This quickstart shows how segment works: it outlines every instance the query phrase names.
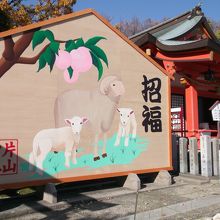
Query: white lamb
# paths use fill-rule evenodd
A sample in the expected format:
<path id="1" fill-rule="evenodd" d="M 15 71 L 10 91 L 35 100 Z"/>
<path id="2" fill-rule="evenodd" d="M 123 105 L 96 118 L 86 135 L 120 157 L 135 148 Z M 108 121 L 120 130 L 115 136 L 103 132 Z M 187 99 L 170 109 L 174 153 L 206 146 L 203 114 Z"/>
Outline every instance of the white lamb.
<path id="1" fill-rule="evenodd" d="M 101 159 L 100 156 L 101 151 L 98 150 L 98 142 L 100 137 L 103 136 L 102 152 L 101 157 L 104 158 L 108 156 L 106 150 L 107 135 L 110 130 L 115 114 L 117 108 L 121 97 L 124 94 L 125 90 L 123 83 L 118 76 L 112 75 L 108 75 L 102 79 L 96 89 L 92 90 L 79 90 L 75 89 L 69 90 L 59 95 L 56 100 L 54 108 L 55 118 L 55 123 L 56 127 L 63 127 L 64 119 L 70 117 L 73 115 L 84 115 L 88 118 L 89 122 L 89 126 L 86 127 L 92 132 L 91 137 L 93 138 L 94 144 L 91 143 L 90 147 L 93 147 L 94 153 L 93 161 L 97 161 Z"/>
<path id="2" fill-rule="evenodd" d="M 29 158 L 30 166 L 30 170 L 33 170 L 33 164 L 37 163 L 36 164 L 37 169 L 38 168 L 37 172 L 41 175 L 43 174 L 42 169 L 43 171 L 43 162 L 50 151 L 56 151 L 58 147 L 64 147 L 65 149 L 65 165 L 66 167 L 70 167 L 70 160 L 72 153 L 73 155 L 73 163 L 75 164 L 77 163 L 76 158 L 76 151 L 79 144 L 80 138 L 80 134 L 82 127 L 82 125 L 86 123 L 88 120 L 87 118 L 75 116 L 71 119 L 65 119 L 65 123 L 71 127 L 66 127 L 47 129 L 42 130 L 35 135 L 33 142 L 33 150 Z M 39 151 L 39 156 L 38 154 Z"/>
<path id="3" fill-rule="evenodd" d="M 115 146 L 119 146 L 121 138 L 121 137 L 125 137 L 124 146 L 128 146 L 129 144 L 129 135 L 132 128 L 132 140 L 133 138 L 136 142 L 136 136 L 137 124 L 134 112 L 131 108 L 118 108 L 117 110 L 120 114 L 120 121 L 117 135 L 115 143 Z"/>

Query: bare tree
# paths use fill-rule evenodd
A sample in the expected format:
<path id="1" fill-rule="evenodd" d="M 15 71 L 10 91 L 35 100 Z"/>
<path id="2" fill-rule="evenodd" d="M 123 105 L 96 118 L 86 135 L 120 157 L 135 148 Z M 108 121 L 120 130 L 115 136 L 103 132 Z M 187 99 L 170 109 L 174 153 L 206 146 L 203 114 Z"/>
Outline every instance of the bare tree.
<path id="1" fill-rule="evenodd" d="M 134 17 L 130 20 L 121 20 L 116 26 L 117 28 L 127 36 L 131 36 L 135 34 L 151 27 L 161 22 L 148 18 L 142 21 L 137 17 Z"/>

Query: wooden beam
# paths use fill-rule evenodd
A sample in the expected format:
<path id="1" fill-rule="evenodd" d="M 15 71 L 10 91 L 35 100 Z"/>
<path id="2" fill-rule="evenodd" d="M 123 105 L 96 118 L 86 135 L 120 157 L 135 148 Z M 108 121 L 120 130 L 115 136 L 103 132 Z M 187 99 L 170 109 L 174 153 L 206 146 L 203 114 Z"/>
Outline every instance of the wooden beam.
<path id="1" fill-rule="evenodd" d="M 193 62 L 189 63 L 175 63 L 176 67 L 178 70 L 182 70 L 187 73 L 191 74 L 193 72 L 198 74 L 196 75 L 198 75 L 203 72 L 207 71 L 209 67 L 209 65 L 203 65 L 200 63 L 196 63 Z"/>
<path id="2" fill-rule="evenodd" d="M 210 81 L 210 82 L 206 80 L 206 81 L 204 80 L 196 79 L 188 76 L 182 73 L 180 74 L 187 82 L 187 84 L 192 85 L 198 90 L 202 88 L 203 89 L 207 91 L 208 90 L 215 90 L 219 87 L 219 83 L 217 81 L 217 83 Z"/>
<path id="3" fill-rule="evenodd" d="M 209 98 L 211 97 L 215 99 L 220 99 L 220 93 L 217 93 L 208 91 L 204 91 L 198 90 L 197 93 L 198 91 L 198 96 L 206 97 Z M 177 87 L 173 86 L 172 88 L 171 86 L 171 93 L 173 94 L 184 95 L 185 88 Z"/>
<path id="4" fill-rule="evenodd" d="M 213 56 L 212 52 L 208 52 L 200 54 L 195 54 L 193 55 L 189 53 L 190 54 L 183 56 L 185 55 L 180 55 L 176 54 L 170 55 L 165 54 L 159 51 L 156 52 L 155 58 L 162 60 L 168 61 L 179 62 L 196 62 L 207 61 L 211 61 L 213 60 Z"/>
<path id="5" fill-rule="evenodd" d="M 209 97 L 216 99 L 220 99 L 220 93 L 218 93 L 207 91 L 198 91 L 198 95 L 204 97 L 211 98 Z"/>
<path id="6" fill-rule="evenodd" d="M 176 73 L 175 65 L 174 62 L 169 61 L 165 61 L 163 60 L 164 67 L 168 73 L 172 76 Z"/>
<path id="7" fill-rule="evenodd" d="M 191 62 L 193 63 L 175 63 L 175 68 L 177 72 L 182 72 L 191 74 L 191 75 L 196 77 L 201 75 L 203 73 L 209 70 L 212 70 L 214 72 L 215 78 L 220 78 L 220 62 L 219 64 L 213 63 L 215 62 L 205 63 L 200 63 L 202 62 L 197 63 Z"/>
<path id="8" fill-rule="evenodd" d="M 178 87 L 174 86 L 172 86 L 171 89 L 171 93 L 173 94 L 184 95 L 185 93 L 185 88 Z"/>
<path id="9" fill-rule="evenodd" d="M 212 38 L 204 26 L 205 25 L 202 25 L 201 29 L 205 34 L 207 38 L 212 39 Z"/>
<path id="10" fill-rule="evenodd" d="M 213 59 L 216 63 L 220 63 L 220 54 L 216 53 L 213 53 Z"/>

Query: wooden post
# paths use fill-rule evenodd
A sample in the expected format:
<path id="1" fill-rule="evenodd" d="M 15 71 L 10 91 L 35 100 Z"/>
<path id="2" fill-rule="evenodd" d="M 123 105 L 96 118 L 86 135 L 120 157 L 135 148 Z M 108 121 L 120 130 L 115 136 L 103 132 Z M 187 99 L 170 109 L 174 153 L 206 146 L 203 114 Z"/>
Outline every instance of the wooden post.
<path id="1" fill-rule="evenodd" d="M 197 132 L 199 128 L 198 110 L 198 96 L 197 91 L 194 86 L 190 85 L 188 85 L 185 90 L 185 95 L 186 113 L 186 118 L 187 128 L 188 132 L 187 137 L 195 137 Z"/>

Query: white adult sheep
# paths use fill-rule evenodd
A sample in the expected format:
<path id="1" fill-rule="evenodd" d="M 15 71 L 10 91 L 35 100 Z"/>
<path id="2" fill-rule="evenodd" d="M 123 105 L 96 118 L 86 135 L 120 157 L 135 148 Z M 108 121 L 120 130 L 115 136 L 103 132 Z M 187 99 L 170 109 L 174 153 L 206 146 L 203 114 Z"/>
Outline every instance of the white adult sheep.
<path id="1" fill-rule="evenodd" d="M 102 158 L 107 157 L 106 148 L 107 135 L 106 132 L 108 132 L 112 124 L 114 117 L 120 98 L 125 92 L 124 86 L 122 82 L 118 77 L 113 75 L 109 75 L 101 80 L 98 88 L 94 90 L 73 90 L 67 91 L 57 97 L 55 104 L 55 123 L 57 128 L 63 125 L 63 120 L 73 115 L 84 115 L 88 118 L 89 122 L 89 126 L 93 132 L 94 138 L 94 161 L 100 160 L 98 153 L 98 144 L 99 136 L 103 134 L 103 145 Z"/>
<path id="2" fill-rule="evenodd" d="M 70 167 L 70 160 L 72 153 L 73 155 L 73 163 L 75 164 L 77 163 L 76 156 L 76 151 L 79 144 L 80 138 L 80 134 L 82 127 L 82 125 L 86 123 L 89 119 L 82 117 L 75 116 L 71 119 L 65 119 L 65 123 L 70 126 L 66 127 L 47 129 L 45 129 L 38 132 L 35 136 L 33 140 L 33 150 L 30 155 L 29 160 L 30 166 L 30 170 L 33 170 L 33 166 L 36 162 L 37 172 L 41 175 L 42 175 L 43 167 L 43 163 L 48 153 L 53 150 L 56 151 L 58 147 L 65 147 L 65 165 L 66 167 Z M 40 152 L 38 156 L 38 151 Z"/>
<path id="3" fill-rule="evenodd" d="M 121 138 L 121 137 L 125 137 L 124 146 L 128 146 L 129 144 L 129 136 L 131 128 L 132 130 L 132 139 L 136 140 L 136 135 L 137 125 L 136 118 L 134 112 L 131 108 L 118 108 L 117 110 L 120 114 L 120 120 L 119 125 L 118 132 L 116 137 L 115 146 L 119 146 Z"/>

